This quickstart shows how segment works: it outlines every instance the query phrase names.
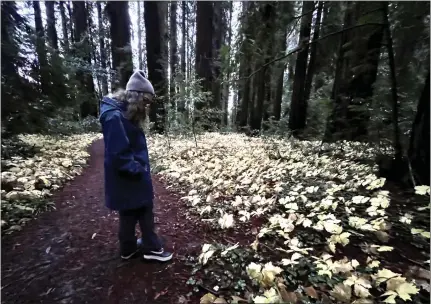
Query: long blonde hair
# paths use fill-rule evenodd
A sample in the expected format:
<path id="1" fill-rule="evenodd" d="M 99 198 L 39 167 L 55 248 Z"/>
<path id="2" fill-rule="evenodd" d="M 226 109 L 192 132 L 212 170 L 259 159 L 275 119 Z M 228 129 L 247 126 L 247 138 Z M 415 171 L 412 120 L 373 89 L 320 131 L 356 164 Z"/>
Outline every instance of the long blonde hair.
<path id="1" fill-rule="evenodd" d="M 153 96 L 149 93 L 140 92 L 136 91 L 127 91 L 123 89 L 120 89 L 115 92 L 111 93 L 109 97 L 115 100 L 119 103 L 123 103 L 127 105 L 127 109 L 125 114 L 126 118 L 136 123 L 139 123 L 144 121 L 146 117 L 146 110 L 147 106 L 151 103 Z"/>

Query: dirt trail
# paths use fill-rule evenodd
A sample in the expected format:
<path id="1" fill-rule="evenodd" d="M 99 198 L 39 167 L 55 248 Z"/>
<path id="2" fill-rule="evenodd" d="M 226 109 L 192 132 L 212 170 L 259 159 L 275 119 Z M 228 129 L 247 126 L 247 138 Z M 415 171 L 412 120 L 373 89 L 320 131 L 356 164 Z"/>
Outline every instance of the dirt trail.
<path id="1" fill-rule="evenodd" d="M 180 296 L 184 296 L 191 290 L 185 285 L 191 270 L 185 263 L 187 256 L 198 254 L 206 238 L 205 232 L 193 218 L 187 217 L 178 195 L 168 191 L 158 178 L 154 176 L 154 184 L 156 199 L 156 224 L 158 232 L 166 239 L 166 248 L 175 250 L 175 259 L 168 264 L 145 263 L 139 259 L 123 263 L 119 258 L 117 235 L 118 216 L 104 207 L 103 174 L 103 141 L 98 140 L 89 148 L 91 155 L 88 167 L 81 176 L 77 177 L 53 196 L 57 210 L 43 214 L 37 219 L 29 223 L 22 231 L 3 238 L 1 251 L 2 265 L 1 279 L 2 291 L 2 303 L 165 303 L 178 303 Z"/>

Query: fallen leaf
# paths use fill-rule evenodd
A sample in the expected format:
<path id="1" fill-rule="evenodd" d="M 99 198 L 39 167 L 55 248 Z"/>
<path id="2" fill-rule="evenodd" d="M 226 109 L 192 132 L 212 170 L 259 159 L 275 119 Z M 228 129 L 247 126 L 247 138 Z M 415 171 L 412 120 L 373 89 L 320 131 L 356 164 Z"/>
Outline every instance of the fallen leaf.
<path id="1" fill-rule="evenodd" d="M 336 299 L 342 302 L 349 303 L 352 295 L 351 292 L 351 287 L 346 285 L 342 283 L 335 285 L 332 291 L 330 291 L 330 295 L 334 297 Z"/>
<path id="2" fill-rule="evenodd" d="M 414 295 L 418 293 L 419 291 L 413 283 L 410 283 L 407 282 L 403 283 L 397 287 L 396 292 L 398 293 L 399 297 L 405 301 L 409 300 L 410 301 L 411 299 L 410 295 Z"/>
<path id="3" fill-rule="evenodd" d="M 309 296 L 315 299 L 318 299 L 319 297 L 316 290 L 311 286 L 307 287 L 305 287 L 304 290 L 308 296 Z"/>
<path id="4" fill-rule="evenodd" d="M 234 295 L 230 297 L 232 298 L 231 304 L 237 304 L 241 302 L 247 302 L 249 301 L 245 299 Z"/>
<path id="5" fill-rule="evenodd" d="M 92 237 L 90 238 L 93 239 L 94 239 L 97 234 L 98 233 L 93 233 Z"/>
<path id="6" fill-rule="evenodd" d="M 220 297 L 221 298 L 217 298 L 213 303 L 214 304 L 227 304 L 226 300 L 225 299 Z"/>
<path id="7" fill-rule="evenodd" d="M 375 231 L 375 234 L 380 241 L 384 243 L 387 243 L 389 239 L 389 234 L 387 232 L 381 231 Z"/>
<path id="8" fill-rule="evenodd" d="M 215 301 L 217 297 L 214 295 L 210 293 L 208 293 L 203 296 L 202 296 L 200 300 L 200 304 L 211 304 Z"/>
<path id="9" fill-rule="evenodd" d="M 294 292 L 288 292 L 285 285 L 280 283 L 279 285 L 278 283 L 278 287 L 280 295 L 283 301 L 283 302 L 290 303 L 295 303 L 299 300 Z"/>
<path id="10" fill-rule="evenodd" d="M 45 251 L 47 255 L 50 251 L 51 249 L 51 246 L 47 247 Z"/>

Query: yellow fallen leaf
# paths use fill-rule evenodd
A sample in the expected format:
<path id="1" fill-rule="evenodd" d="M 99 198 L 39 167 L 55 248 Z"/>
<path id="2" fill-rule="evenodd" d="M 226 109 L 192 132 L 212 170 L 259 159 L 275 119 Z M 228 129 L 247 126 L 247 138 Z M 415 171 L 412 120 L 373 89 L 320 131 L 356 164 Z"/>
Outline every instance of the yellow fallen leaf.
<path id="1" fill-rule="evenodd" d="M 418 293 L 419 291 L 413 283 L 410 283 L 406 282 L 404 283 L 403 283 L 396 288 L 396 291 L 401 299 L 405 300 L 403 301 L 411 300 L 411 299 L 410 295 L 414 295 Z"/>
<path id="2" fill-rule="evenodd" d="M 202 296 L 200 300 L 200 304 L 211 304 L 216 300 L 216 296 L 210 293 L 208 293 L 203 296 Z"/>
<path id="3" fill-rule="evenodd" d="M 351 294 L 351 287 L 346 285 L 342 283 L 335 285 L 332 291 L 330 291 L 330 295 L 332 296 L 336 299 L 342 302 L 349 303 L 352 295 Z"/>

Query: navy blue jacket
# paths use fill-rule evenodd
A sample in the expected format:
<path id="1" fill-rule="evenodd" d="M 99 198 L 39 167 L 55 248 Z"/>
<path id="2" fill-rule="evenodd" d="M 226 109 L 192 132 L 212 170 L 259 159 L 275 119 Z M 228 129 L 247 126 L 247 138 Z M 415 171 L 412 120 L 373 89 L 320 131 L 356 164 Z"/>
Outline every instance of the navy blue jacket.
<path id="1" fill-rule="evenodd" d="M 112 210 L 128 210 L 152 206 L 154 196 L 150 170 L 150 166 L 146 138 L 144 132 L 137 126 L 124 117 L 125 106 L 119 104 L 114 100 L 107 97 L 104 97 L 101 103 L 100 110 L 100 120 L 103 132 L 105 147 L 104 165 L 105 173 L 105 205 Z"/>

